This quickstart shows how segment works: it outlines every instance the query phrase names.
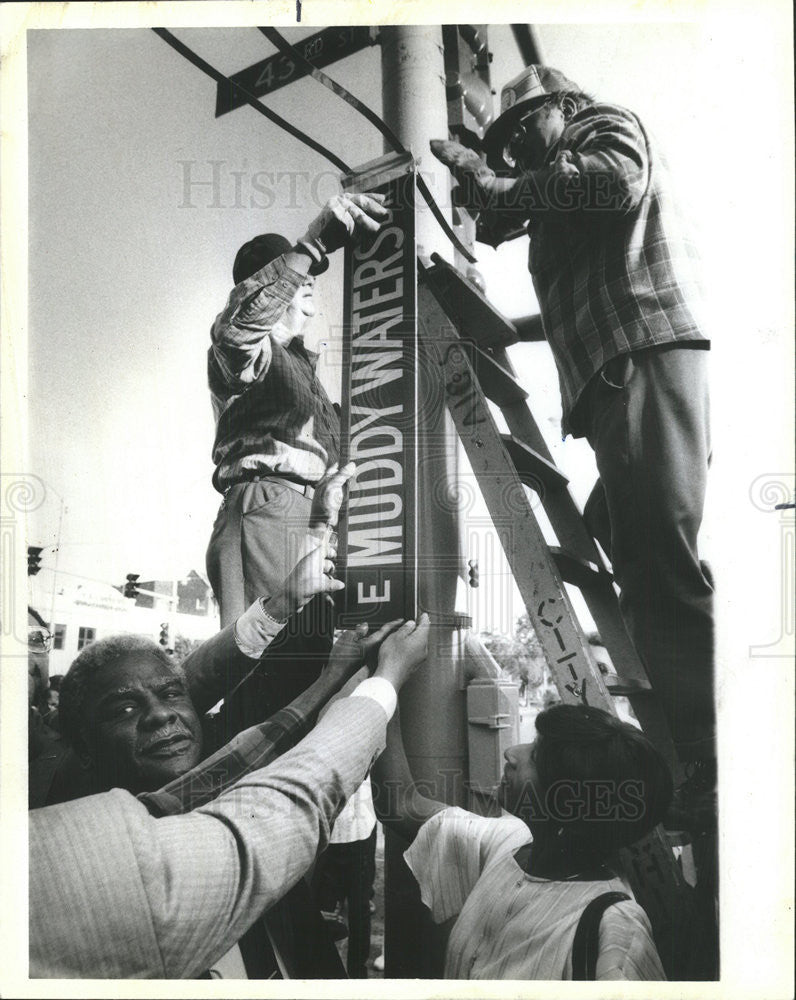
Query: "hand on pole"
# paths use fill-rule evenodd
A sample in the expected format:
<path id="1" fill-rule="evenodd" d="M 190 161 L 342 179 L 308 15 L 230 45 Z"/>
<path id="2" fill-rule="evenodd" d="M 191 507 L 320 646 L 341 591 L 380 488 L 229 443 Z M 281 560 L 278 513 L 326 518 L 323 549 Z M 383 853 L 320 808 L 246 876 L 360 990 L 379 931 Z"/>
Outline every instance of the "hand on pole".
<path id="1" fill-rule="evenodd" d="M 370 635 L 368 625 L 364 623 L 357 625 L 355 629 L 345 631 L 335 643 L 331 651 L 328 662 L 324 670 L 325 677 L 333 686 L 341 687 L 363 666 L 372 664 L 383 641 L 402 624 L 399 619 L 387 623 Z"/>
<path id="2" fill-rule="evenodd" d="M 433 155 L 449 169 L 461 186 L 461 190 L 458 197 L 458 203 L 467 208 L 483 208 L 493 192 L 497 178 L 495 172 L 483 162 L 478 153 L 453 140 L 440 140 L 432 139 L 429 144 Z"/>
<path id="3" fill-rule="evenodd" d="M 424 612 L 416 623 L 411 620 L 405 622 L 384 640 L 379 651 L 378 665 L 374 675 L 389 680 L 397 692 L 426 657 L 430 625 L 429 616 Z"/>

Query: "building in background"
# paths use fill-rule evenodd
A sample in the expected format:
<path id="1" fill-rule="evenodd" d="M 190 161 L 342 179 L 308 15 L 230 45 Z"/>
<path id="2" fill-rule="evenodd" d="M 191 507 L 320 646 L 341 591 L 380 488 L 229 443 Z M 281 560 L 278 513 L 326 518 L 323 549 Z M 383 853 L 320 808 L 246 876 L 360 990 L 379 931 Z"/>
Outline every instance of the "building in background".
<path id="1" fill-rule="evenodd" d="M 50 658 L 50 674 L 56 675 L 65 673 L 78 653 L 89 643 L 112 634 L 131 633 L 145 635 L 173 649 L 178 636 L 191 642 L 206 640 L 220 629 L 217 607 L 208 582 L 193 570 L 182 580 L 141 582 L 137 585 L 142 592 L 135 598 L 124 598 L 122 587 L 42 569 L 40 574 L 30 580 L 29 602 L 48 623 L 54 638 Z"/>

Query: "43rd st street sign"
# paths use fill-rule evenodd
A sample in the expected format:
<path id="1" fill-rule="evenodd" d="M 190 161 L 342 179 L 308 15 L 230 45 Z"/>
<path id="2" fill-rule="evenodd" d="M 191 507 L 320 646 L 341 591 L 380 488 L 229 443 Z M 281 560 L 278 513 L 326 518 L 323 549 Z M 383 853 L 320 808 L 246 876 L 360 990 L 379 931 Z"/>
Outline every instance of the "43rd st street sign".
<path id="1" fill-rule="evenodd" d="M 219 83 L 215 116 L 218 117 L 242 106 L 248 102 L 233 85 L 239 84 L 256 97 L 265 95 L 308 75 L 306 67 L 299 65 L 287 54 L 277 53 L 229 77 L 229 82 Z M 315 67 L 320 69 L 373 43 L 370 27 L 365 26 L 328 27 L 296 43 L 295 48 Z"/>

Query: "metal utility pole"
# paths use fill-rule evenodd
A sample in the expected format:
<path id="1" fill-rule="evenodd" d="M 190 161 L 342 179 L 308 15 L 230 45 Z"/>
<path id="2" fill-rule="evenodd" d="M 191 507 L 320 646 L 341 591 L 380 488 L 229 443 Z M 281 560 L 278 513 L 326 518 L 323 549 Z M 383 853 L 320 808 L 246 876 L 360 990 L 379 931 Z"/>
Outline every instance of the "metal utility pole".
<path id="1" fill-rule="evenodd" d="M 450 222 L 450 176 L 447 168 L 434 157 L 429 148 L 430 139 L 447 137 L 448 132 L 441 28 L 433 25 L 396 26 L 381 27 L 379 38 L 382 55 L 382 84 L 383 118 L 413 156 L 434 197 Z M 442 234 L 425 202 L 418 200 L 416 221 L 417 254 L 426 259 L 433 250 L 453 262 L 453 248 Z"/>
<path id="2" fill-rule="evenodd" d="M 418 509 L 418 565 L 419 607 L 430 614 L 432 627 L 427 668 L 406 685 L 401 695 L 402 727 L 407 755 L 415 780 L 422 783 L 435 798 L 463 806 L 467 768 L 464 657 L 465 619 L 456 603 L 466 591 L 466 569 L 461 542 L 458 437 L 440 391 L 439 372 L 424 362 L 422 352 L 418 362 Z M 435 197 L 450 221 L 450 181 L 447 169 L 434 158 L 429 149 L 429 139 L 447 136 L 448 130 L 441 27 L 437 26 L 386 26 L 381 29 L 383 117 L 415 159 Z M 386 914 L 385 975 L 390 978 L 439 978 L 442 973 L 444 943 L 419 898 L 417 887 L 401 856 L 407 845 L 389 832 L 386 839 Z M 434 251 L 452 260 L 452 248 L 423 202 L 417 201 L 417 255 L 424 260 Z"/>

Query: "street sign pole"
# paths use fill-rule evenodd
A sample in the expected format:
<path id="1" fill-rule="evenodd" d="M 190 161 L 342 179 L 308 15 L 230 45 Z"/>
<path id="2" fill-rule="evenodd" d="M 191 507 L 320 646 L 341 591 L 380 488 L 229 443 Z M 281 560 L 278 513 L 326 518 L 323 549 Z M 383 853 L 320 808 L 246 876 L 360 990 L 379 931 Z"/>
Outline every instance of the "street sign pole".
<path id="1" fill-rule="evenodd" d="M 454 805 L 466 805 L 465 781 L 467 776 L 464 653 L 467 620 L 459 603 L 467 592 L 461 530 L 458 439 L 444 401 L 441 383 L 434 367 L 424 362 L 422 352 L 418 359 L 418 404 L 416 411 L 418 458 L 416 467 L 418 556 L 417 573 L 419 609 L 428 612 L 432 622 L 427 665 L 404 686 L 400 698 L 403 737 L 413 777 L 435 798 Z M 450 222 L 450 181 L 447 169 L 431 155 L 429 140 L 448 135 L 441 30 L 439 26 L 392 26 L 381 28 L 383 117 L 407 149 L 411 150 L 418 168 Z M 441 978 L 445 943 L 420 900 L 417 886 L 402 857 L 406 844 L 388 830 L 385 853 L 385 975 L 389 978 Z M 416 216 L 416 253 L 425 260 L 436 250 L 449 259 L 453 251 L 428 211 L 419 207 Z"/>

